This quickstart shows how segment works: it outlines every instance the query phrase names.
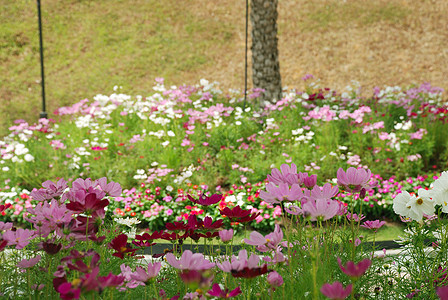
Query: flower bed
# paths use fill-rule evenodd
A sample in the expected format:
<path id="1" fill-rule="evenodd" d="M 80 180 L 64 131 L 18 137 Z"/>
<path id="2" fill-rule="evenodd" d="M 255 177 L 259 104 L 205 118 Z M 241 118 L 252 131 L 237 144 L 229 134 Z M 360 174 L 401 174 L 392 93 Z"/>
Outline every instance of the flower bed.
<path id="1" fill-rule="evenodd" d="M 375 234 L 386 222 L 378 220 L 365 220 L 361 212 L 366 190 L 377 184 L 368 169 L 339 169 L 337 173 L 337 187 L 327 183 L 319 187 L 315 176 L 299 172 L 294 164 L 285 165 L 269 174 L 266 187 L 259 192 L 259 197 L 268 203 L 281 206 L 282 226 L 276 224 L 273 231 L 266 234 L 254 231 L 244 241 L 237 255 L 233 251 L 234 230 L 241 224 L 251 223 L 262 214 L 238 206 L 230 207 L 221 205 L 223 196 L 218 194 L 191 196 L 187 198 L 205 214 L 189 214 L 188 218 L 164 224 L 164 229 L 137 234 L 135 225 L 141 222 L 136 218 L 110 220 L 106 213 L 112 201 L 123 194 L 120 184 L 106 180 L 76 179 L 70 188 L 64 180 L 43 182 L 41 189 L 32 190 L 31 197 L 39 203 L 33 208 L 28 208 L 27 221 L 32 224 L 32 229 L 25 229 L 0 221 L 2 236 L 0 240 L 1 261 L 0 284 L 3 296 L 8 298 L 29 297 L 39 298 L 84 299 L 126 297 L 142 299 L 187 299 L 244 298 L 277 299 L 281 298 L 342 299 L 360 297 L 367 299 L 395 298 L 445 299 L 448 295 L 447 267 L 447 220 L 444 214 L 448 211 L 447 198 L 448 172 L 443 172 L 430 189 L 419 188 L 414 196 L 406 192 L 399 193 L 393 200 L 393 210 L 409 225 L 402 240 L 405 256 L 389 256 L 375 248 Z M 141 252 L 155 245 L 158 240 L 170 241 L 174 247 L 157 253 L 150 253 L 149 260 L 142 260 Z M 187 238 L 203 246 L 204 254 L 182 249 Z M 362 239 L 359 232 L 362 227 L 373 232 L 373 242 Z M 352 194 L 347 206 L 336 196 L 341 191 Z M 226 251 L 218 251 L 211 244 L 216 238 Z M 1 213 L 10 208 L 8 204 L 0 206 Z M 216 206 L 220 216 L 211 216 Z M 16 248 L 22 252 L 10 251 L 5 255 L 8 248 Z"/>
<path id="2" fill-rule="evenodd" d="M 162 228 L 165 222 L 172 222 L 188 215 L 201 213 L 187 199 L 188 194 L 223 192 L 227 199 L 221 204 L 231 206 L 237 204 L 263 214 L 250 225 L 259 230 L 272 230 L 280 209 L 257 200 L 257 195 L 265 186 L 265 174 L 273 167 L 294 161 L 302 171 L 316 174 L 325 180 L 317 183 L 334 182 L 333 176 L 338 168 L 351 166 L 371 169 L 380 186 L 368 191 L 362 210 L 373 218 L 382 216 L 396 218 L 392 210 L 392 199 L 398 192 L 418 186 L 427 187 L 434 176 L 438 176 L 447 163 L 445 132 L 447 107 L 442 100 L 442 90 L 426 84 L 406 89 L 396 87 L 376 88 L 371 98 L 360 97 L 357 87 L 348 87 L 344 93 L 319 88 L 316 82 L 309 83 L 304 91 L 285 91 L 283 99 L 275 104 L 267 104 L 262 110 L 257 101 L 260 90 L 253 91 L 245 105 L 239 92 L 231 90 L 226 94 L 215 85 L 204 80 L 197 86 L 166 87 L 161 79 L 157 79 L 153 94 L 145 98 L 138 96 L 134 98 L 117 92 L 109 96 L 97 95 L 92 102 L 86 99 L 69 107 L 60 108 L 54 113 L 59 120 L 41 119 L 38 124 L 30 125 L 22 120 L 17 120 L 9 135 L 0 142 L 1 163 L 0 183 L 0 198 L 3 204 L 9 203 L 14 206 L 4 212 L 3 219 L 23 222 L 23 212 L 37 203 L 28 196 L 31 190 L 47 179 L 55 181 L 62 177 L 71 182 L 78 177 L 107 178 L 121 183 L 126 189 L 122 195 L 113 201 L 108 214 L 135 216 L 145 222 L 153 229 Z M 340 193 L 340 200 L 347 202 L 346 194 Z"/>

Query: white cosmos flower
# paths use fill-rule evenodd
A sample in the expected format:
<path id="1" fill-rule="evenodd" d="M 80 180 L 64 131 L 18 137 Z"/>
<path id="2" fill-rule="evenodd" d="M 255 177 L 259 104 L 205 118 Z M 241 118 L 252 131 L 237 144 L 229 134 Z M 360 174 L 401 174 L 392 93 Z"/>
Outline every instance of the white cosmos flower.
<path id="1" fill-rule="evenodd" d="M 446 213 L 447 211 L 448 213 L 448 172 L 444 171 L 441 175 L 437 180 L 433 182 L 433 190 L 431 191 L 431 195 L 436 205 L 437 204 L 438 204 L 442 206 L 442 211 Z"/>
<path id="2" fill-rule="evenodd" d="M 422 219 L 424 214 L 429 216 L 434 214 L 435 209 L 434 206 L 434 200 L 431 199 L 431 191 L 422 188 L 418 190 L 418 197 L 415 197 L 411 198 L 411 200 L 409 204 L 411 206 L 411 210 L 415 212 L 418 216 L 418 217 L 419 218 L 415 220 L 420 220 Z"/>
<path id="3" fill-rule="evenodd" d="M 30 154 L 26 154 L 24 157 L 25 161 L 29 162 L 34 160 L 34 157 Z"/>
<path id="4" fill-rule="evenodd" d="M 393 202 L 393 206 L 394 212 L 404 217 L 408 217 L 412 219 L 417 221 L 421 221 L 424 215 L 434 215 L 434 202 L 431 198 L 431 192 L 424 189 L 418 189 L 418 197 L 409 194 L 408 192 L 404 191 L 396 196 Z"/>
<path id="5" fill-rule="evenodd" d="M 408 203 L 410 202 L 412 197 L 416 197 L 415 196 L 411 196 L 408 192 L 404 191 L 403 192 L 399 194 L 394 198 L 393 203 L 393 209 L 395 213 L 404 217 L 411 217 L 412 211 L 411 212 L 411 207 Z"/>

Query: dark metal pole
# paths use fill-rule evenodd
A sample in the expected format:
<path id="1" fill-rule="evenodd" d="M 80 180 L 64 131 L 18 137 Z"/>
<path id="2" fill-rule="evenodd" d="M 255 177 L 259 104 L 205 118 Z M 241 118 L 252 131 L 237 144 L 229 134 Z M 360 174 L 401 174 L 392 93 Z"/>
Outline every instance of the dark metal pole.
<path id="1" fill-rule="evenodd" d="M 41 7 L 40 0 L 37 0 L 38 14 L 39 31 L 40 45 L 40 57 L 41 73 L 41 77 L 42 97 L 42 111 L 40 114 L 40 118 L 47 118 L 48 116 L 46 111 L 45 92 L 44 68 L 44 64 L 43 43 L 42 31 L 41 12 Z"/>
<path id="2" fill-rule="evenodd" d="M 243 111 L 245 110 L 247 94 L 247 68 L 248 40 L 248 16 L 249 4 L 249 0 L 246 0 L 246 14 L 245 33 L 245 79 L 244 98 Z"/>

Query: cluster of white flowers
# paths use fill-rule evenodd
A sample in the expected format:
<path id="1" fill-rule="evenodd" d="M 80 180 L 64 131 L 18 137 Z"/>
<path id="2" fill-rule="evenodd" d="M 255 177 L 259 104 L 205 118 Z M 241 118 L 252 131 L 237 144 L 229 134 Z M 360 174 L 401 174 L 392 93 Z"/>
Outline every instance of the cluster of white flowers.
<path id="1" fill-rule="evenodd" d="M 236 205 L 239 205 L 241 208 L 246 202 L 244 200 L 246 193 L 241 192 L 236 195 L 230 195 L 226 197 L 226 201 L 231 202 Z"/>
<path id="2" fill-rule="evenodd" d="M 412 122 L 410 119 L 409 121 L 401 123 L 398 123 L 394 125 L 394 129 L 397 130 L 408 130 L 412 128 Z"/>
<path id="3" fill-rule="evenodd" d="M 147 176 L 145 170 L 141 169 L 139 169 L 136 171 L 136 175 L 133 176 L 134 179 L 139 180 L 143 180 L 147 178 Z"/>
<path id="4" fill-rule="evenodd" d="M 378 103 L 389 103 L 394 100 L 406 97 L 406 94 L 402 91 L 401 87 L 397 86 L 391 87 L 392 86 L 387 86 L 376 95 L 379 99 Z"/>
<path id="5" fill-rule="evenodd" d="M 81 158 L 79 156 L 75 155 L 72 158 L 73 162 L 68 165 L 69 168 L 72 169 L 80 169 L 80 165 L 78 164 L 81 160 Z"/>
<path id="6" fill-rule="evenodd" d="M 16 163 L 30 162 L 34 160 L 34 158 L 30 153 L 29 155 L 29 150 L 24 144 L 14 141 L 9 144 L 3 149 L 0 150 L 0 154 L 2 157 L 2 165 L 4 162 L 4 160 L 11 160 L 11 162 Z"/>
<path id="7" fill-rule="evenodd" d="M 418 190 L 418 196 L 412 195 L 405 191 L 396 196 L 393 202 L 393 206 L 394 212 L 406 218 L 411 218 L 412 220 L 421 221 L 424 215 L 431 216 L 434 214 L 436 205 L 441 205 L 443 213 L 448 213 L 448 172 L 444 171 L 438 179 L 433 182 L 432 189 L 428 190 L 422 188 Z"/>
<path id="8" fill-rule="evenodd" d="M 304 134 L 303 135 L 304 130 L 301 128 L 300 128 L 296 130 L 292 130 L 292 134 L 295 135 L 299 135 L 293 137 L 293 140 L 297 142 L 296 144 L 302 143 L 308 143 L 314 138 L 312 137 L 316 134 L 312 131 L 309 131 Z"/>
<path id="9" fill-rule="evenodd" d="M 266 123 L 266 125 L 265 129 L 267 130 L 274 129 L 278 129 L 279 127 L 279 126 L 275 124 L 275 119 L 273 118 L 268 118 L 267 117 L 265 125 Z"/>
<path id="10" fill-rule="evenodd" d="M 183 169 L 181 173 L 175 178 L 173 182 L 176 184 L 180 184 L 184 182 L 188 183 L 191 182 L 187 179 L 192 176 L 194 171 L 195 171 L 195 167 L 192 165 L 191 165 L 188 167 Z"/>
<path id="11" fill-rule="evenodd" d="M 8 204 L 13 204 L 15 203 L 15 199 L 19 194 L 15 187 L 12 187 L 10 191 L 11 192 L 0 192 L 0 197 L 1 203 Z M 28 193 L 29 195 L 29 192 Z"/>
<path id="12" fill-rule="evenodd" d="M 115 218 L 114 221 L 119 224 L 122 225 L 126 226 L 130 228 L 128 232 L 125 233 L 128 237 L 134 239 L 136 235 L 136 229 L 135 225 L 136 225 L 142 222 L 136 218 L 131 218 L 127 217 L 126 219 L 122 218 Z"/>

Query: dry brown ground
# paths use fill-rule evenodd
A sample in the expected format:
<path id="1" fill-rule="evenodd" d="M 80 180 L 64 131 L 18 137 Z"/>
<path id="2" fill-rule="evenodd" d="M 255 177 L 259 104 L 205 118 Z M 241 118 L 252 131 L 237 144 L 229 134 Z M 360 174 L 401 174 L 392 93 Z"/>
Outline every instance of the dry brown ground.
<path id="1" fill-rule="evenodd" d="M 448 85 L 448 1 L 386 0 L 365 1 L 361 0 L 315 0 L 311 1 L 301 0 L 280 0 L 278 10 L 280 66 L 283 84 L 292 87 L 300 85 L 300 78 L 305 74 L 309 73 L 320 79 L 323 85 L 339 89 L 344 88 L 353 80 L 359 81 L 366 91 L 370 92 L 373 86 L 419 84 L 423 82 L 429 82 L 446 90 Z M 241 86 L 243 62 L 239 59 L 245 54 L 235 55 L 238 49 L 232 49 L 226 54 L 220 54 L 215 57 L 216 67 L 204 70 L 199 75 L 215 79 L 227 86 Z M 243 6 L 235 7 L 223 15 L 222 9 L 209 4 L 207 9 L 223 20 L 232 19 L 243 32 L 244 27 Z M 244 34 L 235 35 L 235 46 L 244 47 Z M 221 1 L 221 6 L 232 7 L 236 1 Z M 239 74 L 232 77 L 228 74 Z M 241 17 L 235 18 L 238 13 Z"/>
<path id="2" fill-rule="evenodd" d="M 74 103 L 84 98 L 91 98 L 98 93 L 110 93 L 114 84 L 123 84 L 127 93 L 146 95 L 150 91 L 155 77 L 164 76 L 169 84 L 195 84 L 202 78 L 220 82 L 222 87 L 242 89 L 244 85 L 244 46 L 245 0 L 204 1 L 154 0 L 103 1 L 97 0 L 46 0 L 44 18 L 48 109 L 50 113 L 59 106 Z M 419 84 L 425 82 L 448 89 L 448 0 L 279 0 L 279 40 L 280 64 L 283 86 L 303 88 L 301 77 L 309 73 L 320 79 L 323 85 L 340 90 L 355 80 L 360 82 L 368 95 L 374 86 Z M 40 110 L 40 99 L 37 25 L 35 4 L 27 0 L 0 0 L 0 6 L 7 9 L 0 11 L 0 57 L 0 135 L 4 134 L 11 121 L 18 118 L 34 121 Z"/>

